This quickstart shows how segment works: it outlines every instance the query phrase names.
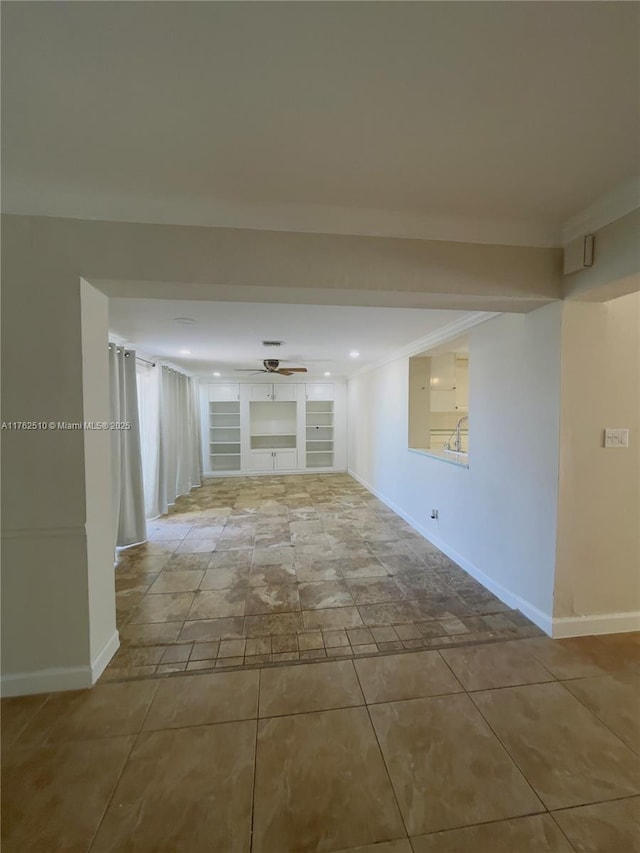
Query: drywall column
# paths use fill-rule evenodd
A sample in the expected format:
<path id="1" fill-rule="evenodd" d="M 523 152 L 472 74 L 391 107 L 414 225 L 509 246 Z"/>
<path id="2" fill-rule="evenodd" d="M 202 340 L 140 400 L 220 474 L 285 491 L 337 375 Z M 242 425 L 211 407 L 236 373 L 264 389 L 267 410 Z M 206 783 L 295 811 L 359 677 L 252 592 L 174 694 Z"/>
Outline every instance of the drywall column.
<path id="1" fill-rule="evenodd" d="M 93 636 L 91 629 L 90 585 L 99 590 L 89 578 L 87 532 L 95 524 L 86 513 L 85 436 L 81 429 L 66 429 L 58 425 L 84 422 L 85 416 L 102 410 L 91 405 L 86 413 L 83 404 L 83 358 L 105 348 L 105 340 L 87 336 L 83 342 L 81 330 L 81 282 L 71 262 L 45 246 L 34 247 L 30 220 L 14 219 L 4 228 L 2 341 L 3 353 L 3 422 L 33 425 L 35 429 L 3 429 L 2 648 L 2 688 L 4 696 L 90 686 L 101 664 L 97 650 L 100 636 L 115 633 L 115 621 L 108 614 Z M 99 559 L 102 572 L 108 557 L 104 552 Z"/>
<path id="2" fill-rule="evenodd" d="M 562 399 L 557 561 L 554 602 L 554 636 L 565 636 L 640 629 L 640 293 L 634 293 L 603 304 L 564 302 L 562 329 Z M 605 427 L 630 429 L 629 448 L 607 449 L 603 447 L 603 431 Z"/>
<path id="3" fill-rule="evenodd" d="M 111 521 L 113 506 L 111 491 L 111 433 L 101 429 L 84 429 L 84 444 L 89 624 L 91 675 L 92 684 L 101 673 L 119 646 L 119 640 L 116 628 L 115 595 L 115 577 L 113 563 L 113 525 Z M 106 296 L 82 279 L 81 287 L 83 414 L 85 423 L 94 425 L 110 423 L 108 346 L 108 300 Z"/>

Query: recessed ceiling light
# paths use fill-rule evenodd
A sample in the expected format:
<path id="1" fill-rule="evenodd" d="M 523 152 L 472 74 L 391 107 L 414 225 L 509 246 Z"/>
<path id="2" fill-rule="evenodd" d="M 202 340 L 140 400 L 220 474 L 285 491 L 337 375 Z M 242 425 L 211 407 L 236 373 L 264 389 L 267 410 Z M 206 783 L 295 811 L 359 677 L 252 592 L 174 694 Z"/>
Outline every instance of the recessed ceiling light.
<path id="1" fill-rule="evenodd" d="M 331 375 L 331 373 L 327 371 L 328 372 L 324 372 L 324 376 L 326 377 L 330 377 Z"/>
<path id="2" fill-rule="evenodd" d="M 217 372 L 213 372 L 213 376 L 218 377 L 222 376 L 221 375 L 221 373 L 216 371 Z"/>
<path id="3" fill-rule="evenodd" d="M 195 319 L 187 317 L 177 317 L 179 318 L 174 318 L 173 322 L 175 322 L 184 325 L 192 325 L 197 322 Z"/>
<path id="4" fill-rule="evenodd" d="M 357 358 L 361 355 L 360 354 L 359 352 L 354 350 L 355 351 L 351 351 L 349 354 L 351 358 Z"/>
<path id="5" fill-rule="evenodd" d="M 187 349 L 181 349 L 179 352 L 180 355 L 190 355 L 191 353 L 191 351 Z"/>

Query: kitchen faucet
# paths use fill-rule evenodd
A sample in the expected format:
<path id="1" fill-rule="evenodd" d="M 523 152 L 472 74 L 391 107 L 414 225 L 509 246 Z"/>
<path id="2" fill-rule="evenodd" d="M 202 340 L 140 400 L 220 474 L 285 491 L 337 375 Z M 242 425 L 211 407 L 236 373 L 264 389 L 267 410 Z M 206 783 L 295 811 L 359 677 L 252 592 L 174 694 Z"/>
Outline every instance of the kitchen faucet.
<path id="1" fill-rule="evenodd" d="M 454 431 L 445 444 L 445 450 L 457 452 L 461 452 L 462 450 L 461 425 L 469 420 L 468 416 L 464 416 L 459 419 Z M 454 434 L 455 436 L 453 449 L 451 446 L 451 440 Z"/>

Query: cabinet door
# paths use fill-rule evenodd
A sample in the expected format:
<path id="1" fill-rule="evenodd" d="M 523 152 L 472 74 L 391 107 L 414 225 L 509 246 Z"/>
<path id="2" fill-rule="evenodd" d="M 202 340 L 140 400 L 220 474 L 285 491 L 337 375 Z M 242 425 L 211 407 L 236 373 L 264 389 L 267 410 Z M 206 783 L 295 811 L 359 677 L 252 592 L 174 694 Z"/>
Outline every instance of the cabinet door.
<path id="1" fill-rule="evenodd" d="M 239 383 L 232 383 L 228 384 L 218 383 L 211 383 L 209 386 L 209 402 L 218 402 L 235 401 L 239 400 Z"/>
<path id="2" fill-rule="evenodd" d="M 455 390 L 431 390 L 430 395 L 430 410 L 433 412 L 455 412 Z"/>
<path id="3" fill-rule="evenodd" d="M 297 395 L 298 388 L 297 384 L 288 383 L 276 384 L 274 382 L 273 389 L 273 395 L 272 399 L 276 401 L 297 401 Z"/>
<path id="4" fill-rule="evenodd" d="M 333 401 L 335 396 L 333 383 L 308 383 L 306 386 L 306 399 L 310 401 Z"/>
<path id="5" fill-rule="evenodd" d="M 250 454 L 250 470 L 255 471 L 269 471 L 274 469 L 274 452 L 270 450 L 252 450 Z"/>
<path id="6" fill-rule="evenodd" d="M 297 466 L 297 453 L 295 449 L 282 450 L 274 451 L 274 470 L 294 470 Z"/>
<path id="7" fill-rule="evenodd" d="M 250 386 L 250 401 L 271 401 L 273 398 L 273 385 L 269 383 L 262 383 L 260 384 L 254 384 Z"/>
<path id="8" fill-rule="evenodd" d="M 456 365 L 456 377 L 455 400 L 455 407 L 457 411 L 467 412 L 469 404 L 468 402 L 469 388 L 469 370 L 468 361 L 457 360 Z"/>
<path id="9" fill-rule="evenodd" d="M 447 353 L 439 356 L 435 356 L 431 358 L 430 379 L 430 386 L 431 390 L 453 390 L 455 387 L 455 353 Z"/>

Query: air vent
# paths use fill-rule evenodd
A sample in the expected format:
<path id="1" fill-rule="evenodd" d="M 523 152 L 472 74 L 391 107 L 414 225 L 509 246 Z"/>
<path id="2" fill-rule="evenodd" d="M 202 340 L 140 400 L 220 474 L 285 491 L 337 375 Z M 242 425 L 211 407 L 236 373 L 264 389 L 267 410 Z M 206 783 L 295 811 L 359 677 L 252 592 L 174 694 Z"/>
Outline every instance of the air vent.
<path id="1" fill-rule="evenodd" d="M 279 347 L 285 343 L 284 341 L 278 340 L 263 340 L 262 345 L 266 347 Z"/>

